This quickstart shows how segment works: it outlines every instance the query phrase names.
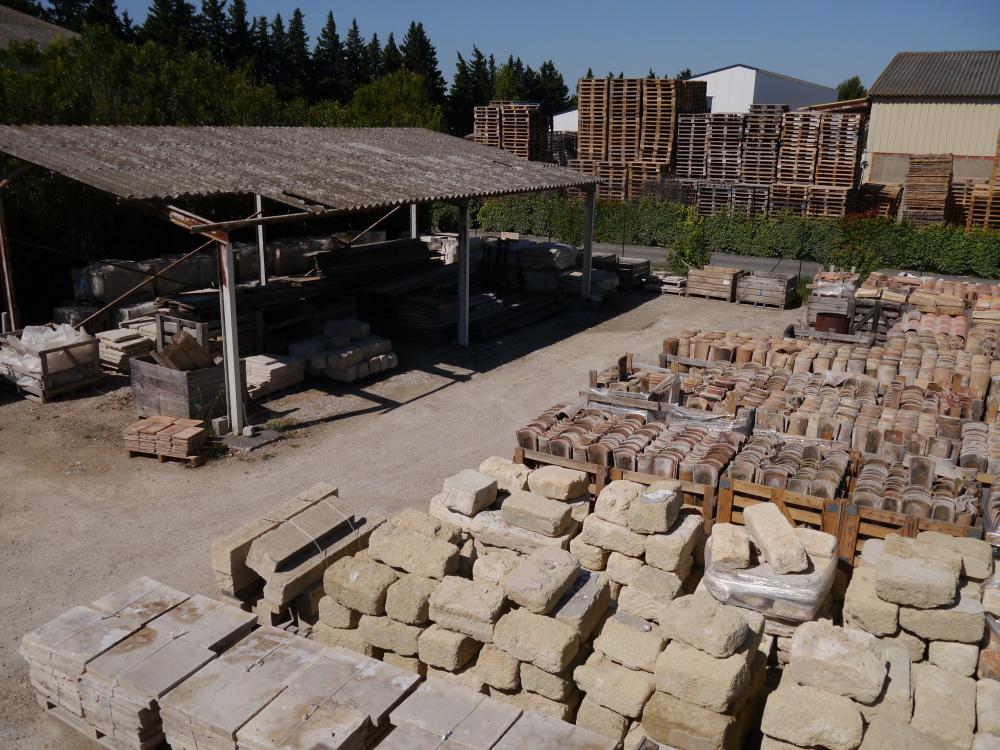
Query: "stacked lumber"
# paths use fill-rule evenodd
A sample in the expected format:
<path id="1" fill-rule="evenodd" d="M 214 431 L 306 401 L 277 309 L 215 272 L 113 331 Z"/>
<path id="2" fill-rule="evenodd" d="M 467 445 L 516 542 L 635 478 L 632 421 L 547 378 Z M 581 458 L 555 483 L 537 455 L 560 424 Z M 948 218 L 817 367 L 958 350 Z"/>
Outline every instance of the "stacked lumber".
<path id="1" fill-rule="evenodd" d="M 678 118 L 675 163 L 675 173 L 678 178 L 697 179 L 704 179 L 706 172 L 706 155 L 709 114 L 680 114 Z"/>
<path id="2" fill-rule="evenodd" d="M 806 216 L 821 218 L 838 218 L 845 216 L 849 195 L 851 191 L 851 187 L 837 187 L 817 184 L 808 186 Z"/>
<path id="3" fill-rule="evenodd" d="M 104 369 L 119 373 L 127 373 L 129 369 L 129 360 L 134 357 L 146 356 L 155 348 L 155 341 L 130 328 L 122 328 L 96 333 L 99 345 L 98 352 L 101 364 Z"/>
<path id="4" fill-rule="evenodd" d="M 815 184 L 830 187 L 850 188 L 854 186 L 858 163 L 863 117 L 859 114 L 844 114 L 828 113 L 821 116 L 819 146 L 817 155 Z"/>
<path id="5" fill-rule="evenodd" d="M 783 115 L 783 120 L 776 178 L 776 182 L 786 184 L 809 185 L 815 183 L 816 171 L 816 162 L 819 145 L 822 116 L 816 113 L 804 112 L 788 112 Z"/>
<path id="6" fill-rule="evenodd" d="M 479 106 L 474 107 L 474 128 L 473 139 L 475 143 L 501 148 L 501 113 L 500 106 L 495 104 Z"/>
<path id="7" fill-rule="evenodd" d="M 707 265 L 700 269 L 689 269 L 685 296 L 700 296 L 715 299 L 719 299 L 729 302 L 733 301 L 737 285 L 737 281 L 745 272 L 741 269 L 722 266 Z"/>
<path id="8" fill-rule="evenodd" d="M 732 185 L 731 195 L 732 213 L 751 217 L 761 215 L 766 215 L 768 207 L 770 190 L 768 184 L 749 184 L 737 183 Z"/>
<path id="9" fill-rule="evenodd" d="M 697 204 L 699 215 L 708 216 L 721 212 L 728 213 L 730 209 L 732 200 L 732 187 L 727 184 L 703 182 L 698 184 L 697 191 Z"/>
<path id="10" fill-rule="evenodd" d="M 652 78 L 642 80 L 642 105 L 638 161 L 645 165 L 669 165 L 672 155 L 679 100 L 679 90 L 682 82 L 671 79 L 658 79 Z"/>
<path id="11" fill-rule="evenodd" d="M 808 198 L 810 186 L 802 184 L 792 184 L 776 183 L 771 185 L 769 210 L 771 217 L 782 212 L 787 212 L 793 215 L 805 216 L 808 208 Z"/>
<path id="12" fill-rule="evenodd" d="M 277 355 L 256 355 L 245 358 L 246 368 L 246 385 L 248 396 L 253 399 L 296 385 L 304 380 L 305 374 L 305 360 L 297 357 Z"/>
<path id="13" fill-rule="evenodd" d="M 859 198 L 859 212 L 885 218 L 894 217 L 898 209 L 900 198 L 902 194 L 902 185 L 890 184 L 865 183 L 861 186 Z"/>
<path id="14" fill-rule="evenodd" d="M 774 181 L 777 166 L 778 148 L 784 114 L 789 110 L 787 105 L 752 104 L 746 119 L 744 138 L 741 154 L 741 179 L 744 183 L 769 184 Z"/>
<path id="15" fill-rule="evenodd" d="M 292 356 L 306 361 L 306 372 L 311 375 L 321 375 L 340 382 L 350 382 L 395 368 L 398 364 L 398 358 L 392 350 L 392 341 L 370 333 L 369 323 L 354 319 L 326 321 L 321 333 L 289 344 L 289 351 Z"/>
<path id="16" fill-rule="evenodd" d="M 609 110 L 609 95 L 608 78 L 580 78 L 577 85 L 578 113 L 577 151 L 579 160 L 590 161 L 600 161 L 607 158 L 607 146 Z"/>
<path id="17" fill-rule="evenodd" d="M 949 155 L 910 155 L 903 191 L 902 218 L 918 224 L 927 224 L 944 221 L 951 185 L 953 157 Z"/>
<path id="18" fill-rule="evenodd" d="M 152 416 L 127 425 L 123 430 L 124 446 L 132 453 L 136 453 L 185 459 L 196 459 L 207 441 L 207 433 L 201 420 L 166 416 Z"/>
<path id="19" fill-rule="evenodd" d="M 712 181 L 735 182 L 740 181 L 740 156 L 745 115 L 728 113 L 708 114 L 706 149 L 706 178 Z"/>
<path id="20" fill-rule="evenodd" d="M 639 159 L 639 144 L 642 127 L 642 112 L 644 79 L 612 79 L 608 82 L 609 92 L 607 159 L 612 162 L 631 162 Z"/>

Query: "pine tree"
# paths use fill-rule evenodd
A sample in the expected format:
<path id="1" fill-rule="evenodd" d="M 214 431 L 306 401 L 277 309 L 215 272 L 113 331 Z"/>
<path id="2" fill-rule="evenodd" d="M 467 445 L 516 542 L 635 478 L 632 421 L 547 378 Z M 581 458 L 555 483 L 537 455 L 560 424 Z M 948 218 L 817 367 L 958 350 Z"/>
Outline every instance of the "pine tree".
<path id="1" fill-rule="evenodd" d="M 288 26 L 285 55 L 286 75 L 286 95 L 292 98 L 306 95 L 308 91 L 310 78 L 310 64 L 309 41 L 304 22 L 304 16 L 299 8 L 295 8 Z"/>
<path id="2" fill-rule="evenodd" d="M 152 41 L 170 49 L 195 49 L 198 45 L 198 36 L 196 28 L 196 14 L 194 6 L 184 0 L 153 0 L 140 33 L 140 40 L 145 41 Z"/>
<path id="3" fill-rule="evenodd" d="M 226 60 L 228 33 L 225 0 L 201 0 L 201 11 L 197 21 L 201 44 L 219 62 Z"/>
<path id="4" fill-rule="evenodd" d="M 473 82 L 474 104 L 487 104 L 491 98 L 495 85 L 495 76 L 496 72 L 495 63 L 492 57 L 487 59 L 479 48 L 474 46 L 469 66 Z"/>
<path id="5" fill-rule="evenodd" d="M 586 75 L 583 77 L 592 79 L 594 76 L 592 68 L 588 67 L 586 74 Z"/>
<path id="6" fill-rule="evenodd" d="M 117 38 L 124 39 L 124 26 L 118 15 L 115 0 L 91 0 L 85 14 L 84 20 L 87 25 L 107 27 Z"/>
<path id="7" fill-rule="evenodd" d="M 228 35 L 226 49 L 226 57 L 228 64 L 232 67 L 240 66 L 253 57 L 253 46 L 251 36 L 251 25 L 248 19 L 248 12 L 245 0 L 232 0 L 228 7 L 227 20 Z"/>
<path id="8" fill-rule="evenodd" d="M 86 12 L 89 4 L 87 0 L 49 0 L 50 7 L 45 13 L 46 19 L 55 24 L 76 31 L 82 31 Z"/>
<path id="9" fill-rule="evenodd" d="M 368 69 L 370 79 L 374 80 L 382 76 L 384 72 L 383 62 L 382 58 L 383 54 L 382 48 L 377 33 L 373 33 L 372 37 L 367 47 Z"/>
<path id="10" fill-rule="evenodd" d="M 122 34 L 123 40 L 129 43 L 136 43 L 138 40 L 138 31 L 130 15 L 126 9 L 122 14 L 121 18 Z"/>
<path id="11" fill-rule="evenodd" d="M 287 76 L 286 56 L 287 48 L 287 34 L 281 14 L 277 13 L 271 23 L 270 30 L 270 58 L 267 62 L 270 74 L 268 82 L 273 84 L 281 94 L 286 90 Z"/>
<path id="12" fill-rule="evenodd" d="M 649 79 L 656 79 L 656 75 L 653 69 L 650 67 L 647 77 Z"/>
<path id="13" fill-rule="evenodd" d="M 312 59 L 314 89 L 313 98 L 319 100 L 343 100 L 342 91 L 342 82 L 343 78 L 342 61 L 343 50 L 332 12 L 328 12 L 326 22 L 319 35 Z"/>
<path id="14" fill-rule="evenodd" d="M 344 42 L 343 66 L 345 91 L 350 95 L 359 87 L 369 82 L 370 79 L 367 50 L 359 29 L 356 19 L 354 19 Z"/>
<path id="15" fill-rule="evenodd" d="M 538 75 L 540 80 L 538 85 L 540 97 L 548 113 L 555 114 L 566 110 L 569 102 L 569 92 L 562 75 L 556 68 L 552 60 L 546 60 L 540 67 Z"/>
<path id="16" fill-rule="evenodd" d="M 4 0 L 3 5 L 20 12 L 39 18 L 48 18 L 47 14 L 41 3 L 36 0 Z"/>
<path id="17" fill-rule="evenodd" d="M 270 34 L 270 26 L 266 15 L 254 19 L 251 29 L 251 43 L 253 68 L 256 79 L 260 82 L 271 82 L 274 76 L 272 67 L 273 59 L 273 53 Z"/>
<path id="18" fill-rule="evenodd" d="M 474 117 L 474 107 L 485 102 L 476 101 L 475 84 L 471 69 L 461 53 L 457 53 L 456 69 L 450 89 L 448 103 L 448 118 L 450 131 L 456 135 L 463 135 L 472 131 Z"/>
<path id="19" fill-rule="evenodd" d="M 404 67 L 411 72 L 421 75 L 427 83 L 429 96 L 432 101 L 440 103 L 445 100 L 445 83 L 439 68 L 436 51 L 426 34 L 422 23 L 411 22 L 400 48 L 403 59 Z"/>
<path id="20" fill-rule="evenodd" d="M 384 48 L 382 52 L 382 71 L 384 76 L 393 73 L 401 68 L 403 64 L 402 56 L 397 46 L 394 38 L 394 34 L 390 32 Z"/>

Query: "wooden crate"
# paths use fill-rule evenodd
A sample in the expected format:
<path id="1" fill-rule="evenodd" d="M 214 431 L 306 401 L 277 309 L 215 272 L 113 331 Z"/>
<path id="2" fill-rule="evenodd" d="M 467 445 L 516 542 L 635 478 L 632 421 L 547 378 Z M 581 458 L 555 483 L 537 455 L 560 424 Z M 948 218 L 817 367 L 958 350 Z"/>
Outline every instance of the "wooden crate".
<path id="1" fill-rule="evenodd" d="M 729 267 L 708 265 L 700 269 L 691 268 L 688 273 L 685 296 L 697 296 L 723 300 L 729 302 L 733 301 L 738 278 L 745 273 L 743 270 Z"/>
<path id="2" fill-rule="evenodd" d="M 737 281 L 736 296 L 736 301 L 741 303 L 774 307 L 778 309 L 784 309 L 792 303 L 795 297 L 796 285 L 796 278 L 794 274 L 771 272 L 755 271 L 750 274 L 739 277 Z"/>
<path id="3" fill-rule="evenodd" d="M 705 532 L 709 532 L 714 520 L 716 505 L 716 489 L 710 485 L 691 482 L 681 481 L 682 509 L 693 509 L 702 514 Z M 614 468 L 610 472 L 611 481 L 626 480 L 649 486 L 657 482 L 670 481 L 658 476 Z"/>
<path id="4" fill-rule="evenodd" d="M 0 365 L 0 382 L 6 383 L 28 399 L 42 403 L 47 403 L 54 399 L 100 382 L 104 377 L 100 367 L 98 339 L 93 338 L 64 346 L 56 347 L 39 352 L 41 373 L 37 375 L 16 365 Z M 56 367 L 56 359 L 73 363 L 71 368 Z M 24 333 L 22 329 L 10 333 L 18 338 Z M 31 382 L 17 382 L 26 378 Z"/>
<path id="5" fill-rule="evenodd" d="M 134 407 L 138 416 L 169 415 L 206 421 L 227 414 L 224 367 L 220 364 L 210 368 L 185 372 L 160 366 L 147 357 L 131 359 L 131 375 Z M 241 367 L 244 371 L 245 383 L 245 363 L 241 362 Z"/>
<path id="6" fill-rule="evenodd" d="M 556 456 L 538 451 L 528 449 L 518 446 L 514 450 L 513 461 L 534 468 L 546 465 L 555 465 L 584 472 L 590 476 L 591 482 L 589 489 L 590 493 L 596 498 L 607 484 L 609 473 L 609 467 L 582 461 Z"/>
<path id="7" fill-rule="evenodd" d="M 844 501 L 839 499 L 830 500 L 761 485 L 741 480 L 735 480 L 724 476 L 720 481 L 718 497 L 718 506 L 715 523 L 723 523 L 744 524 L 743 509 L 761 502 L 771 502 L 776 504 L 792 525 L 813 528 L 837 536 Z"/>

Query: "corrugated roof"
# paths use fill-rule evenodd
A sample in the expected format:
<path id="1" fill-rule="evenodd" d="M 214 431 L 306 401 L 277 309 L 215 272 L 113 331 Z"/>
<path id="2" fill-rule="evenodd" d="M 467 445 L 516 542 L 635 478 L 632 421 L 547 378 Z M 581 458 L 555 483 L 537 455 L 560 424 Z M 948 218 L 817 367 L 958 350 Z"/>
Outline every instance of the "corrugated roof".
<path id="1" fill-rule="evenodd" d="M 898 53 L 870 88 L 869 95 L 873 97 L 1000 97 L 1000 50 L 986 51 L 905 52 Z"/>
<path id="2" fill-rule="evenodd" d="M 57 39 L 77 37 L 76 33 L 5 6 L 0 6 L 0 48 L 6 48 L 13 41 L 23 42 L 32 40 L 42 47 Z"/>
<path id="3" fill-rule="evenodd" d="M 181 197 L 226 194 L 259 195 L 309 212 L 357 211 L 415 202 L 464 199 L 592 185 L 596 178 L 550 164 L 526 161 L 507 152 L 427 130 L 403 128 L 151 127 L 45 126 L 0 126 L 0 151 L 128 200 L 169 200 Z"/>

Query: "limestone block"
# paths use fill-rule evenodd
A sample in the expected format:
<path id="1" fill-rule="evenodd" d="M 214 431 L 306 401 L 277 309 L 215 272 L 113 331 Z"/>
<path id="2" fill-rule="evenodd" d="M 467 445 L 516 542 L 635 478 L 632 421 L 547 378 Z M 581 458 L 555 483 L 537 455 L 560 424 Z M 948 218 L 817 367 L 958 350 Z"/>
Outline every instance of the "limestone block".
<path id="1" fill-rule="evenodd" d="M 695 594 L 674 599 L 667 607 L 667 615 L 663 622 L 663 631 L 668 639 L 680 641 L 701 650 L 716 658 L 725 658 L 731 656 L 751 638 L 751 628 L 744 609 L 721 604 L 709 594 Z"/>
<path id="2" fill-rule="evenodd" d="M 987 734 L 983 733 L 978 733 L 974 738 L 972 746 L 972 750 L 1000 750 L 1000 735 Z"/>
<path id="3" fill-rule="evenodd" d="M 489 691 L 490 696 L 521 709 L 525 712 L 524 716 L 529 716 L 531 712 L 535 712 L 551 719 L 567 722 L 571 720 L 573 711 L 580 699 L 579 691 L 575 691 L 568 701 L 562 702 L 552 700 L 538 694 L 527 691 L 521 691 L 512 693 L 501 691 L 491 687 Z M 531 747 L 533 745 L 517 744 L 510 744 L 505 746 L 511 748 Z"/>
<path id="4" fill-rule="evenodd" d="M 876 573 L 873 567 L 858 567 L 854 572 L 845 594 L 843 609 L 844 618 L 851 621 L 858 627 L 872 634 L 882 636 L 892 635 L 898 630 L 899 618 L 899 605 L 880 599 L 876 592 Z"/>
<path id="5" fill-rule="evenodd" d="M 629 720 L 620 714 L 605 707 L 586 695 L 579 705 L 575 723 L 579 726 L 611 739 L 616 743 L 623 741 L 629 727 Z"/>
<path id="6" fill-rule="evenodd" d="M 721 523 L 713 525 L 710 540 L 710 546 L 712 567 L 721 571 L 743 569 L 750 567 L 751 561 L 751 555 L 749 537 L 744 527 L 728 523 Z"/>
<path id="7" fill-rule="evenodd" d="M 507 575 L 502 584 L 502 588 L 510 600 L 538 614 L 547 614 L 576 580 L 580 571 L 577 561 L 570 552 L 560 549 L 540 549 L 524 557 L 514 569 Z"/>
<path id="8" fill-rule="evenodd" d="M 900 608 L 900 626 L 922 638 L 929 640 L 944 640 L 965 643 L 977 643 L 982 639 L 985 628 L 985 616 L 982 604 L 968 588 L 962 588 L 957 604 L 935 609 L 919 609 L 905 606 Z"/>
<path id="9" fill-rule="evenodd" d="M 875 717 L 885 717 L 909 723 L 912 713 L 913 704 L 912 695 L 912 680 L 910 654 L 906 648 L 898 643 L 883 639 L 881 641 L 888 664 L 887 680 L 881 695 L 873 704 L 860 706 L 866 720 L 870 721 Z"/>
<path id="10" fill-rule="evenodd" d="M 555 674 L 560 672 L 568 666 L 578 651 L 579 645 L 573 629 L 553 618 L 536 614 L 524 609 L 517 609 L 502 616 L 493 630 L 493 641 L 500 648 L 506 651 L 520 661 L 529 662 L 540 668 Z"/>
<path id="11" fill-rule="evenodd" d="M 988 586 L 983 589 L 982 603 L 985 611 L 997 617 L 1000 617 L 1000 587 L 992 586 Z"/>
<path id="12" fill-rule="evenodd" d="M 531 471 L 528 477 L 528 486 L 530 490 L 556 500 L 574 500 L 588 493 L 590 481 L 588 475 L 584 472 L 553 465 L 547 465 Z"/>
<path id="13" fill-rule="evenodd" d="M 455 671 L 466 665 L 476 654 L 481 646 L 478 642 L 464 634 L 448 630 L 434 623 L 421 633 L 418 640 L 418 654 L 421 661 L 428 665 L 450 671 Z"/>
<path id="14" fill-rule="evenodd" d="M 885 548 L 885 544 L 883 540 L 879 539 L 869 539 L 864 542 L 858 564 L 859 567 L 866 567 L 875 568 Z"/>
<path id="15" fill-rule="evenodd" d="M 818 530 L 805 527 L 795 527 L 794 531 L 796 536 L 803 545 L 809 557 L 816 557 L 827 559 L 837 556 L 837 540 L 833 535 Z"/>
<path id="16" fill-rule="evenodd" d="M 933 738 L 927 736 L 911 726 L 908 721 L 879 716 L 875 718 L 870 722 L 861 745 L 861 750 L 940 750 L 940 744 Z"/>
<path id="17" fill-rule="evenodd" d="M 655 741 L 671 748 L 704 748 L 708 750 L 725 750 L 738 747 L 736 722 L 733 716 L 718 713 L 684 701 L 666 693 L 656 691 L 646 704 L 642 716 L 642 729 Z"/>
<path id="18" fill-rule="evenodd" d="M 320 622 L 313 626 L 312 637 L 316 642 L 326 646 L 343 648 L 372 657 L 377 657 L 376 647 L 364 638 L 359 629 L 352 629 L 332 628 Z"/>
<path id="19" fill-rule="evenodd" d="M 976 675 L 978 679 L 989 679 L 1000 680 L 1000 636 L 988 630 L 985 644 L 980 651 L 979 662 Z"/>
<path id="20" fill-rule="evenodd" d="M 983 540 L 970 537 L 956 537 L 938 532 L 930 531 L 924 531 L 917 534 L 917 541 L 949 549 L 961 555 L 963 563 L 964 572 L 967 577 L 979 580 L 984 580 L 991 577 L 994 571 L 993 551 L 991 545 Z"/>
<path id="21" fill-rule="evenodd" d="M 497 493 L 497 481 L 491 477 L 474 470 L 466 469 L 446 479 L 443 485 L 443 501 L 446 507 L 455 512 L 468 516 L 473 516 L 486 509 L 495 502 Z"/>
<path id="22" fill-rule="evenodd" d="M 477 581 L 501 587 L 503 581 L 510 572 L 517 566 L 521 559 L 521 554 L 513 550 L 495 547 L 487 547 L 480 545 L 477 549 L 477 556 L 473 565 L 472 578 Z"/>
<path id="23" fill-rule="evenodd" d="M 544 547 L 567 549 L 577 527 L 571 525 L 561 536 L 551 537 L 510 524 L 503 520 L 501 516 L 502 511 L 485 511 L 475 515 L 470 524 L 470 533 L 479 541 L 490 546 L 506 548 L 525 554 Z"/>
<path id="24" fill-rule="evenodd" d="M 395 568 L 426 577 L 439 579 L 457 570 L 459 550 L 457 546 L 448 542 L 432 538 L 408 528 L 388 522 L 374 530 L 369 540 L 368 552 L 373 559 Z"/>
<path id="25" fill-rule="evenodd" d="M 799 684 L 824 690 L 853 699 L 865 704 L 872 704 L 882 693 L 887 674 L 887 662 L 884 649 L 876 637 L 859 630 L 847 630 L 822 622 L 806 622 L 797 629 L 792 639 L 791 658 L 786 673 Z"/>
<path id="26" fill-rule="evenodd" d="M 318 606 L 318 613 L 319 621 L 330 627 L 349 629 L 356 628 L 360 619 L 361 613 L 344 606 L 329 596 L 325 596 L 320 599 Z"/>
<path id="27" fill-rule="evenodd" d="M 625 612 L 620 612 L 605 621 L 599 636 L 595 640 L 593 646 L 595 651 L 626 667 L 653 673 L 657 658 L 664 648 L 667 641 L 660 627 Z"/>
<path id="28" fill-rule="evenodd" d="M 403 670 L 420 675 L 421 677 L 426 676 L 426 665 L 421 662 L 418 657 L 405 656 L 391 652 L 385 652 L 381 658 L 385 663 Z"/>
<path id="29" fill-rule="evenodd" d="M 459 561 L 457 569 L 457 574 L 465 578 L 471 578 L 473 574 L 473 570 L 475 562 L 478 556 L 473 538 L 469 537 L 463 542 L 459 544 Z"/>
<path id="30" fill-rule="evenodd" d="M 863 720 L 859 708 L 849 699 L 810 687 L 796 685 L 790 680 L 784 680 L 777 690 L 768 697 L 761 723 L 761 730 L 768 736 L 803 747 L 819 746 L 831 750 L 853 750 L 861 744 L 863 729 Z"/>
<path id="31" fill-rule="evenodd" d="M 949 551 L 939 546 L 931 549 L 928 543 L 917 544 L 916 540 L 890 535 L 876 565 L 876 589 L 878 596 L 884 600 L 911 607 L 930 608 L 955 604 L 961 570 L 961 556 L 957 554 L 941 554 Z"/>
<path id="32" fill-rule="evenodd" d="M 677 519 L 682 503 L 680 482 L 676 480 L 667 480 L 654 483 L 646 488 L 631 504 L 628 511 L 627 524 L 630 529 L 642 534 L 665 533 L 673 526 Z"/>
<path id="33" fill-rule="evenodd" d="M 907 631 L 901 629 L 895 635 L 882 638 L 888 644 L 896 644 L 906 649 L 910 656 L 912 664 L 925 660 L 927 649 L 927 642 L 913 634 Z"/>
<path id="34" fill-rule="evenodd" d="M 654 621 L 662 625 L 667 621 L 666 613 L 670 601 L 679 594 L 684 581 L 674 573 L 667 572 L 647 564 L 634 574 L 631 583 L 620 591 L 618 598 L 619 609 L 646 620 Z"/>
<path id="35" fill-rule="evenodd" d="M 359 624 L 359 630 L 362 637 L 377 648 L 388 650 L 406 656 L 412 656 L 418 654 L 418 637 L 424 632 L 422 628 L 401 623 L 386 616 L 379 617 L 363 615 Z"/>
<path id="36" fill-rule="evenodd" d="M 791 524 L 775 504 L 768 502 L 762 502 L 744 509 L 744 519 L 749 537 L 775 572 L 781 574 L 802 572 L 808 569 L 809 561 L 805 548 Z"/>
<path id="37" fill-rule="evenodd" d="M 977 712 L 977 732 L 1000 735 L 1000 681 L 988 679 L 976 682 L 977 694 L 976 704 Z"/>
<path id="38" fill-rule="evenodd" d="M 978 663 L 980 650 L 977 644 L 942 641 L 931 641 L 928 646 L 928 661 L 932 664 L 964 676 L 970 677 L 974 675 Z"/>
<path id="39" fill-rule="evenodd" d="M 422 625 L 427 622 L 429 614 L 429 597 L 439 582 L 433 579 L 411 574 L 406 574 L 401 577 L 387 589 L 385 608 L 386 614 L 396 620 L 413 625 Z"/>
<path id="40" fill-rule="evenodd" d="M 569 506 L 565 503 L 550 499 L 540 494 L 518 490 L 514 490 L 504 501 L 501 510 L 501 518 L 510 524 L 551 537 L 558 536 L 563 533 L 572 521 Z"/>
<path id="41" fill-rule="evenodd" d="M 480 676 L 487 685 L 505 691 L 512 691 L 520 689 L 520 662 L 508 653 L 492 644 L 485 644 L 480 651 L 475 666 Z"/>
<path id="42" fill-rule="evenodd" d="M 600 547 L 592 545 L 584 541 L 582 536 L 577 536 L 570 541 L 569 548 L 570 552 L 575 556 L 583 568 L 593 571 L 600 571 L 605 570 L 610 553 L 609 551 Z"/>
<path id="43" fill-rule="evenodd" d="M 577 667 L 573 672 L 574 679 L 579 688 L 601 705 L 625 716 L 637 718 L 641 715 L 643 707 L 654 689 L 654 680 L 652 675 L 645 672 L 633 670 L 615 663 L 602 654 L 595 653 L 583 664 Z"/>
<path id="44" fill-rule="evenodd" d="M 522 689 L 538 694 L 555 701 L 566 701 L 573 693 L 575 689 L 570 670 L 557 675 L 538 668 L 530 663 L 521 663 L 520 668 L 520 681 Z"/>
<path id="45" fill-rule="evenodd" d="M 550 616 L 571 629 L 580 643 L 585 643 L 609 607 L 610 601 L 610 587 L 606 578 L 590 571 L 581 571 L 576 580 L 550 612 Z"/>
<path id="46" fill-rule="evenodd" d="M 455 671 L 446 670 L 428 665 L 426 669 L 426 675 L 428 679 L 442 680 L 465 688 L 473 693 L 484 693 L 488 691 L 486 685 L 477 671 L 474 667 L 468 666 Z"/>
<path id="47" fill-rule="evenodd" d="M 486 459 L 479 465 L 479 472 L 492 478 L 496 481 L 498 490 L 509 493 L 514 491 L 527 489 L 527 480 L 531 470 L 523 464 L 517 464 L 510 460 L 495 456 Z"/>
<path id="48" fill-rule="evenodd" d="M 607 560 L 606 572 L 609 579 L 622 585 L 626 585 L 630 582 L 632 577 L 643 565 L 643 561 L 640 558 L 628 557 L 617 552 L 611 552 Z"/>
<path id="49" fill-rule="evenodd" d="M 611 523 L 625 527 L 629 527 L 629 511 L 632 504 L 645 489 L 643 485 L 634 482 L 623 480 L 617 480 L 609 483 L 599 494 L 594 507 L 594 513 L 600 518 Z"/>
<path id="50" fill-rule="evenodd" d="M 440 493 L 432 497 L 429 506 L 428 514 L 439 520 L 453 525 L 461 529 L 462 533 L 469 533 L 473 518 L 453 511 L 445 505 L 445 493 Z"/>
<path id="51" fill-rule="evenodd" d="M 632 557 L 641 557 L 645 551 L 646 537 L 630 530 L 626 527 L 611 523 L 592 514 L 586 518 L 583 524 L 582 538 L 585 543 L 611 551 L 616 551 L 624 555 Z"/>
<path id="52" fill-rule="evenodd" d="M 383 614 L 387 590 L 397 579 L 396 573 L 390 568 L 377 562 L 373 562 L 347 557 L 337 561 L 324 572 L 324 589 L 329 596 L 344 606 L 367 615 L 378 616 Z"/>
<path id="53" fill-rule="evenodd" d="M 462 529 L 457 525 L 412 508 L 406 508 L 398 513 L 391 519 L 392 523 L 396 524 L 439 540 L 457 545 L 461 542 Z"/>
<path id="54" fill-rule="evenodd" d="M 494 625 L 506 606 L 506 599 L 501 590 L 494 586 L 452 576 L 448 576 L 435 587 L 429 601 L 429 611 L 430 619 L 445 628 L 468 635 L 484 643 L 490 642 L 493 637 Z"/>
<path id="55" fill-rule="evenodd" d="M 658 659 L 655 667 L 656 687 L 657 691 L 668 693 L 680 699 L 720 713 L 730 712 L 740 705 L 751 679 L 750 656 L 755 652 L 745 649 L 726 658 L 717 658 L 679 641 L 671 641 Z"/>
<path id="56" fill-rule="evenodd" d="M 927 735 L 946 745 L 967 748 L 971 745 L 976 722 L 976 681 L 930 664 L 915 664 L 913 668 L 915 687 L 912 726 Z"/>
<path id="57" fill-rule="evenodd" d="M 703 520 L 699 514 L 685 514 L 679 518 L 670 531 L 664 534 L 655 534 L 644 537 L 644 551 L 647 564 L 669 572 L 679 571 L 691 559 L 698 544 L 704 537 Z"/>

